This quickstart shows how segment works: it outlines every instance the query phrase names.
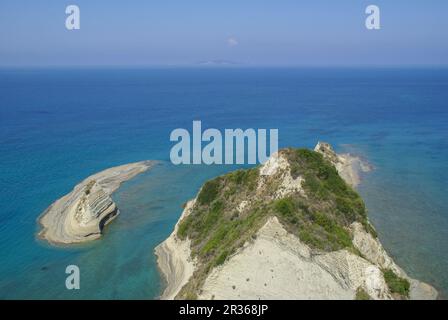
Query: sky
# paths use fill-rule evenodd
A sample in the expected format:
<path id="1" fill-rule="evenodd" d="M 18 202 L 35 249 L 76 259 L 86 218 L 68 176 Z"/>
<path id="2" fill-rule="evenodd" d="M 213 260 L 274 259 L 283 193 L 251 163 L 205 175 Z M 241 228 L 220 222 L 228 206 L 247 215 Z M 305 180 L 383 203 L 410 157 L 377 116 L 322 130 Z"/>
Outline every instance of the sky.
<path id="1" fill-rule="evenodd" d="M 127 0 L 0 0 L 0 66 L 194 66 L 209 61 L 221 61 L 244 66 L 343 66 L 448 65 L 448 1 L 444 0 L 305 0 Z M 68 5 L 78 5 L 81 13 L 81 30 L 67 30 L 65 26 L 66 15 L 65 10 Z M 381 30 L 369 30 L 365 27 L 366 7 L 372 3 L 380 8 Z"/>

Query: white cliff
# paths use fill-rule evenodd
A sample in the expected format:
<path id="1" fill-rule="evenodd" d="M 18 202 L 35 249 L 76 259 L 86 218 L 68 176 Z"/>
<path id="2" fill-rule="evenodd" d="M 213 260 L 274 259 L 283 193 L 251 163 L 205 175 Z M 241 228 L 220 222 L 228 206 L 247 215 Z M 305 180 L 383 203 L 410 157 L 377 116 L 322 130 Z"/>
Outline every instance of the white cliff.
<path id="1" fill-rule="evenodd" d="M 165 241 L 155 248 L 155 252 L 157 256 L 158 265 L 166 280 L 166 287 L 161 298 L 163 299 L 170 300 L 174 299 L 177 294 L 181 289 L 185 285 L 192 275 L 194 270 L 194 263 L 191 257 L 190 242 L 188 239 L 183 241 L 177 237 L 177 233 L 179 225 L 179 221 L 170 236 Z M 195 200 L 192 200 L 187 203 L 179 220 L 180 221 L 191 213 Z"/>
<path id="2" fill-rule="evenodd" d="M 271 216 L 250 240 L 225 260 L 223 264 L 216 266 L 209 271 L 194 297 L 200 299 L 356 299 L 359 292 L 372 299 L 390 300 L 404 298 L 391 291 L 384 276 L 384 270 L 391 270 L 400 277 L 409 280 L 410 286 L 409 299 L 437 299 L 437 291 L 429 285 L 410 278 L 406 274 L 389 256 L 377 238 L 367 231 L 361 223 L 355 222 L 346 227 L 352 239 L 353 249 L 346 248 L 329 252 L 311 248 L 298 237 L 290 233 L 275 216 Z M 179 223 L 193 211 L 194 201 L 187 205 L 174 231 L 169 238 L 156 248 L 158 263 L 167 281 L 167 287 L 161 299 L 185 298 L 181 293 L 183 287 L 195 278 L 195 271 L 199 269 L 199 262 L 191 257 L 191 239 L 180 239 L 177 235 Z M 274 200 L 293 194 L 298 194 L 303 197 L 307 196 L 302 186 L 305 178 L 301 175 L 293 175 L 288 160 L 280 153 L 276 153 L 260 169 L 256 189 L 257 195 Z M 315 149 L 334 165 L 340 175 L 349 185 L 356 186 L 360 181 L 359 170 L 366 171 L 370 167 L 357 157 L 336 154 L 328 143 L 319 143 Z M 243 216 L 257 199 L 244 199 L 235 206 L 237 212 Z"/>

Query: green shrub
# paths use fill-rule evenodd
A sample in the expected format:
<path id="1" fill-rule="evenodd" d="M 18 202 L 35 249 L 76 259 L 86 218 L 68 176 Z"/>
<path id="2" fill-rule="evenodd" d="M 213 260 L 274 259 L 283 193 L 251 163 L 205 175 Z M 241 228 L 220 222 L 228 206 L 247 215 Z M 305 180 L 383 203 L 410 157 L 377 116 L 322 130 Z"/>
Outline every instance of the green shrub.
<path id="1" fill-rule="evenodd" d="M 333 220 L 326 215 L 320 212 L 316 212 L 313 217 L 315 222 L 316 223 L 325 229 L 326 231 L 331 232 L 332 232 L 335 227 L 335 223 L 334 220 Z"/>
<path id="2" fill-rule="evenodd" d="M 333 239 L 339 244 L 340 248 L 345 248 L 350 247 L 353 245 L 351 236 L 348 231 L 343 228 L 340 226 L 336 225 L 333 229 L 332 231 Z"/>
<path id="3" fill-rule="evenodd" d="M 193 292 L 188 292 L 187 294 L 186 292 L 185 299 L 186 300 L 197 300 L 197 294 Z"/>
<path id="4" fill-rule="evenodd" d="M 220 178 L 216 178 L 216 179 L 206 182 L 202 188 L 196 200 L 200 203 L 198 204 L 206 205 L 210 204 L 217 196 L 219 192 L 220 183 L 221 179 Z"/>
<path id="5" fill-rule="evenodd" d="M 371 300 L 371 298 L 368 294 L 363 288 L 359 287 L 356 292 L 355 300 Z"/>
<path id="6" fill-rule="evenodd" d="M 214 233 L 210 240 L 202 247 L 201 251 L 201 255 L 205 255 L 209 253 L 210 251 L 214 250 L 222 244 L 222 242 L 228 233 L 229 231 L 229 225 L 225 224 L 219 226 L 218 230 Z"/>
<path id="7" fill-rule="evenodd" d="M 407 298 L 409 297 L 409 293 L 410 285 L 409 281 L 406 279 L 402 278 L 395 274 L 395 272 L 389 269 L 385 270 L 383 270 L 384 278 L 388 286 L 391 293 L 395 293 Z"/>
<path id="8" fill-rule="evenodd" d="M 284 199 L 277 200 L 274 204 L 274 206 L 277 212 L 285 216 L 289 216 L 293 214 L 295 212 L 296 208 L 296 206 L 294 202 L 289 198 L 282 198 Z"/>
<path id="9" fill-rule="evenodd" d="M 335 222 L 335 220 L 320 212 L 316 212 L 314 216 L 314 222 L 318 225 L 322 227 L 326 232 L 326 236 L 329 241 L 330 245 L 329 247 L 335 250 L 353 246 L 352 245 L 352 240 L 349 232 Z"/>
<path id="10" fill-rule="evenodd" d="M 281 217 L 282 218 L 286 219 L 289 223 L 293 224 L 297 224 L 299 221 L 298 211 L 296 203 L 291 199 L 289 198 L 284 198 L 274 202 L 274 209 Z"/>
<path id="11" fill-rule="evenodd" d="M 185 239 L 186 238 L 188 234 L 189 228 L 191 221 L 190 219 L 183 219 L 180 223 L 178 229 L 177 234 L 181 239 Z"/>
<path id="12" fill-rule="evenodd" d="M 227 257 L 229 254 L 230 253 L 226 250 L 222 252 L 218 257 L 215 262 L 215 265 L 218 266 L 223 264 L 227 258 Z"/>
<path id="13" fill-rule="evenodd" d="M 216 224 L 216 222 L 222 214 L 223 207 L 223 203 L 221 201 L 217 201 L 213 203 L 212 207 L 208 212 L 208 213 L 204 215 L 204 220 L 200 223 L 196 225 L 196 231 L 200 233 L 207 232 L 213 228 Z"/>
<path id="14" fill-rule="evenodd" d="M 237 170 L 229 174 L 228 178 L 237 184 L 241 184 L 246 185 L 257 178 L 258 176 L 258 170 L 257 168 L 254 168 L 250 169 L 243 169 Z"/>
<path id="15" fill-rule="evenodd" d="M 311 247 L 323 250 L 324 249 L 324 245 L 322 241 L 316 236 L 316 233 L 311 231 L 309 227 L 305 227 L 303 226 L 299 228 L 299 233 L 298 235 L 300 240 Z"/>
<path id="16" fill-rule="evenodd" d="M 305 181 L 304 185 L 306 189 L 310 191 L 310 193 L 314 194 L 315 195 L 319 195 L 319 197 L 324 198 L 326 194 L 326 193 L 323 189 L 319 180 L 313 175 L 309 173 L 305 175 Z"/>

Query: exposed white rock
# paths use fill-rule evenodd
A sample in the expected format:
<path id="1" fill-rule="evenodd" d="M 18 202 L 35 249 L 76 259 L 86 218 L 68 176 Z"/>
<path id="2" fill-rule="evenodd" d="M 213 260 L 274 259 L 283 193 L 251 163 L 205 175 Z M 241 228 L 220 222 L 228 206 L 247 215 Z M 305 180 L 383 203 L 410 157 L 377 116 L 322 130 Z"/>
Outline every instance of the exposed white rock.
<path id="1" fill-rule="evenodd" d="M 240 213 L 242 213 L 245 209 L 246 208 L 250 205 L 250 202 L 246 200 L 243 200 L 237 207 L 237 211 Z"/>
<path id="2" fill-rule="evenodd" d="M 382 272 L 377 266 L 373 265 L 367 267 L 364 271 L 363 277 L 364 283 L 361 287 L 364 289 L 369 296 L 375 299 L 387 300 L 392 299 L 387 285 Z"/>
<path id="3" fill-rule="evenodd" d="M 284 176 L 280 185 L 274 194 L 274 199 L 279 199 L 287 197 L 289 195 L 297 192 L 305 196 L 305 194 L 304 190 L 302 186 L 304 179 L 300 176 L 294 179 L 291 174 L 289 170 L 284 173 Z"/>
<path id="4" fill-rule="evenodd" d="M 410 299 L 413 300 L 436 300 L 438 297 L 438 293 L 436 289 L 430 285 L 419 281 L 414 279 L 410 279 Z"/>
<path id="5" fill-rule="evenodd" d="M 199 299 L 349 299 L 354 299 L 357 288 L 362 287 L 372 297 L 376 299 L 390 299 L 387 286 L 379 268 L 366 260 L 346 250 L 327 253 L 321 253 L 313 251 L 296 237 L 287 232 L 275 217 L 271 217 L 259 231 L 256 239 L 253 243 L 249 243 L 222 266 L 215 268 L 207 278 L 200 294 Z"/>
<path id="6" fill-rule="evenodd" d="M 358 157 L 350 154 L 336 154 L 330 144 L 323 142 L 318 142 L 314 150 L 320 153 L 335 166 L 340 176 L 350 185 L 354 187 L 358 186 L 360 182 L 360 172 L 367 172 L 371 170 L 370 165 Z"/>
<path id="7" fill-rule="evenodd" d="M 38 236 L 52 243 L 69 244 L 83 242 L 100 238 L 103 227 L 109 223 L 119 214 L 119 210 L 110 196 L 122 183 L 147 170 L 152 166 L 153 162 L 149 161 L 144 161 L 111 168 L 93 175 L 84 180 L 76 186 L 71 192 L 54 202 L 39 218 L 39 222 L 42 228 Z"/>
<path id="8" fill-rule="evenodd" d="M 438 294 L 436 290 L 431 286 L 427 284 L 411 278 L 399 267 L 387 253 L 378 239 L 373 237 L 370 233 L 367 233 L 361 224 L 355 221 L 351 226 L 353 237 L 353 244 L 365 258 L 377 265 L 382 269 L 390 269 L 402 278 L 406 278 L 410 283 L 410 299 L 419 300 L 432 300 L 437 298 Z"/>
<path id="9" fill-rule="evenodd" d="M 367 233 L 361 223 L 355 222 L 351 225 L 351 229 L 353 237 L 352 241 L 355 248 L 357 248 L 364 257 L 384 269 L 391 269 L 397 274 L 401 276 L 405 275 L 403 271 L 399 268 L 389 256 L 377 238 L 375 238 L 369 233 Z"/>
<path id="10" fill-rule="evenodd" d="M 189 215 L 191 212 L 195 203 L 195 199 L 187 203 L 181 216 L 170 236 L 163 242 L 155 248 L 155 253 L 157 257 L 157 263 L 165 278 L 167 285 L 160 299 L 169 300 L 173 300 L 183 286 L 188 282 L 194 271 L 194 262 L 191 257 L 190 240 L 182 240 L 177 237 L 177 233 L 180 221 Z"/>
<path id="11" fill-rule="evenodd" d="M 341 285 L 333 276 L 314 262 L 309 248 L 301 243 L 297 238 L 287 232 L 275 218 L 270 220 L 259 230 L 256 241 L 249 244 L 226 262 L 223 266 L 215 268 L 207 278 L 198 299 L 328 299 L 353 299 L 354 291 Z"/>
<path id="12" fill-rule="evenodd" d="M 276 180 L 281 181 L 281 184 L 275 187 L 275 191 L 272 195 L 272 199 L 278 199 L 286 197 L 291 194 L 297 192 L 304 196 L 306 196 L 302 186 L 304 180 L 302 176 L 299 176 L 295 178 L 292 177 L 289 163 L 287 159 L 283 154 L 277 152 L 270 157 L 270 158 L 260 169 L 260 177 L 258 181 L 257 191 L 261 192 L 270 187 L 267 181 L 271 181 L 274 176 Z"/>
<path id="13" fill-rule="evenodd" d="M 277 152 L 272 155 L 271 156 L 268 160 L 260 169 L 260 176 L 272 176 L 276 174 L 280 171 L 283 171 L 288 169 L 289 168 L 289 164 L 286 158 L 282 156 L 279 152 Z"/>

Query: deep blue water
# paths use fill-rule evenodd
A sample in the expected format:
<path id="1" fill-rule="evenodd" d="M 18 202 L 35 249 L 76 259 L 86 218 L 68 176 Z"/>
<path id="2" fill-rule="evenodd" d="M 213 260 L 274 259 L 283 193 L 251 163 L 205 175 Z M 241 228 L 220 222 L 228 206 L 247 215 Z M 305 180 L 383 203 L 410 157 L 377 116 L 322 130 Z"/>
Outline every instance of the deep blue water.
<path id="1" fill-rule="evenodd" d="M 182 210 L 181 204 L 193 197 L 204 180 L 234 168 L 223 166 L 173 166 L 169 164 L 170 132 L 177 127 L 190 129 L 193 120 L 201 120 L 204 127 L 225 128 L 279 128 L 279 146 L 313 147 L 318 140 L 329 141 L 340 151 L 349 151 L 365 157 L 375 168 L 364 180 L 359 190 L 366 201 L 370 216 L 386 249 L 410 275 L 433 284 L 446 296 L 448 292 L 448 187 L 448 69 L 316 69 L 51 69 L 3 69 L 0 74 L 0 298 L 130 298 L 155 299 L 164 287 L 155 263 L 153 248 L 169 235 Z M 37 218 L 45 208 L 85 177 L 108 167 L 146 159 L 162 160 L 154 169 L 125 184 L 114 196 L 122 213 L 109 227 L 101 240 L 68 248 L 56 248 L 36 239 Z M 81 268 L 81 291 L 65 290 L 65 266 L 75 264 Z"/>

